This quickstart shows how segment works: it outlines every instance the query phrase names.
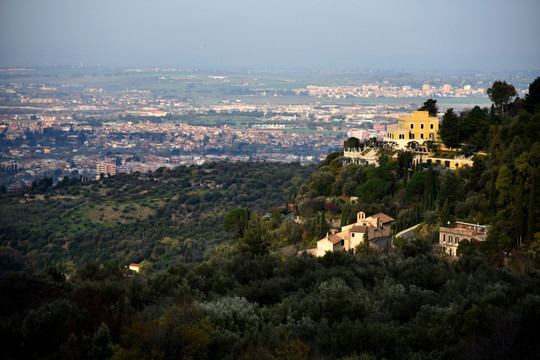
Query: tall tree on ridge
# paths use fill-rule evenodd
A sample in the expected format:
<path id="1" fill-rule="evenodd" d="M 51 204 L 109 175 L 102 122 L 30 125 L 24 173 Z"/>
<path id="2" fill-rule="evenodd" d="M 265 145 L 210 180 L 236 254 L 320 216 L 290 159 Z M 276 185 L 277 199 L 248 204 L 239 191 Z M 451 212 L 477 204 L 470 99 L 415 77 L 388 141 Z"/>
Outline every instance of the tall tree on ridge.
<path id="1" fill-rule="evenodd" d="M 433 169 L 430 165 L 426 172 L 424 188 L 424 205 L 425 209 L 429 210 L 432 209 L 434 202 L 434 174 Z"/>
<path id="2" fill-rule="evenodd" d="M 528 219 L 527 228 L 526 241 L 530 243 L 534 240 L 534 236 L 536 229 L 536 174 L 533 174 L 531 185 L 531 190 L 529 196 L 529 200 Z"/>
<path id="3" fill-rule="evenodd" d="M 537 77 L 529 86 L 528 94 L 525 95 L 524 104 L 525 109 L 530 113 L 534 113 L 535 111 L 540 110 L 540 77 Z"/>
<path id="4" fill-rule="evenodd" d="M 513 85 L 506 83 L 506 81 L 500 81 L 498 80 L 493 83 L 492 87 L 487 89 L 487 94 L 493 102 L 503 115 L 508 112 L 508 105 L 511 100 L 517 95 L 517 91 Z"/>
<path id="5" fill-rule="evenodd" d="M 459 119 L 457 115 L 450 107 L 443 116 L 440 127 L 439 132 L 441 138 L 443 142 L 446 146 L 455 148 L 459 146 Z"/>
<path id="6" fill-rule="evenodd" d="M 423 106 L 418 109 L 420 111 L 428 111 L 430 117 L 436 117 L 439 109 L 437 105 L 437 100 L 433 99 L 430 98 L 424 102 Z"/>

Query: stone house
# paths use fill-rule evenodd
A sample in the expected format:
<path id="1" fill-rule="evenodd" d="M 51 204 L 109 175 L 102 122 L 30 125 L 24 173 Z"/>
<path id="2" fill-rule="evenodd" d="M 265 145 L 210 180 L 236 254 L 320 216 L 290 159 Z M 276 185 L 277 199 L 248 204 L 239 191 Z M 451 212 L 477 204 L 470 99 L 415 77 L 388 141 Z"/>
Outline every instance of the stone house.
<path id="1" fill-rule="evenodd" d="M 457 257 L 457 248 L 461 240 L 468 240 L 477 242 L 481 241 L 485 241 L 489 228 L 487 225 L 473 224 L 462 222 L 456 222 L 454 227 L 439 227 L 439 244 L 444 252 L 452 257 Z"/>
<path id="2" fill-rule="evenodd" d="M 362 243 L 366 234 L 370 240 L 378 238 L 392 235 L 391 225 L 394 219 L 382 213 L 380 213 L 367 217 L 364 212 L 359 212 L 355 223 L 348 225 L 342 227 L 340 231 L 326 236 L 317 242 L 317 248 L 310 251 L 309 252 L 317 256 L 323 256 L 327 251 L 354 250 L 356 246 Z M 370 242 L 370 246 L 376 247 L 376 245 Z"/>

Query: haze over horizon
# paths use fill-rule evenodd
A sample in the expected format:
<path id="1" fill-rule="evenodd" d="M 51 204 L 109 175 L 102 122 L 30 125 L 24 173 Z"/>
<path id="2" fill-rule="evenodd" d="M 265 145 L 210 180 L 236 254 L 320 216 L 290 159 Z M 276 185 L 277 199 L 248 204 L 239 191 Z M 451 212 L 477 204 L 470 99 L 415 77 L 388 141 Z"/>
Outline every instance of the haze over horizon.
<path id="1" fill-rule="evenodd" d="M 375 69 L 379 70 L 424 69 L 480 70 L 491 71 L 514 69 L 521 70 L 540 70 L 540 22 L 536 21 L 540 13 L 540 3 L 536 0 L 521 0 L 510 2 L 501 0 L 455 1 L 361 1 L 341 0 L 316 3 L 307 0 L 259 2 L 245 0 L 181 2 L 166 0 L 147 1 L 131 0 L 81 2 L 66 0 L 21 0 L 1 2 L 0 7 L 0 66 L 91 65 L 141 67 L 145 66 L 277 69 Z"/>

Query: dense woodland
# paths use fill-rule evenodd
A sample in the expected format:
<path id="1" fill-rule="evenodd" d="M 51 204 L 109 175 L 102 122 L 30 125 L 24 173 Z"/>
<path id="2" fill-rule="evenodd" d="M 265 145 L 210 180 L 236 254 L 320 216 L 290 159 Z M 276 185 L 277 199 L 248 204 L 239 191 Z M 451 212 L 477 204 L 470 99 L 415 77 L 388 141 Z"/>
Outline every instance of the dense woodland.
<path id="1" fill-rule="evenodd" d="M 431 166 L 412 166 L 412 151 L 395 152 L 382 148 L 378 166 L 342 165 L 342 152 L 331 153 L 317 168 L 290 164 L 237 164 L 213 163 L 198 167 L 163 168 L 154 173 L 117 176 L 89 182 L 66 178 L 55 186 L 50 179 L 40 179 L 27 192 L 1 194 L 0 205 L 1 266 L 0 287 L 0 334 L 6 359 L 133 359 L 509 359 L 536 359 L 540 357 L 540 247 L 538 186 L 540 163 L 540 78 L 531 84 L 528 96 L 517 99 L 508 83 L 496 82 L 489 92 L 495 105 L 490 109 L 476 108 L 457 114 L 448 109 L 441 121 L 454 123 L 450 131 L 441 125 L 443 142 L 453 150 L 437 150 L 442 157 L 475 152 L 474 166 L 453 171 Z M 412 239 L 394 239 L 393 250 L 376 252 L 359 247 L 355 253 L 337 252 L 318 258 L 297 251 L 311 246 L 334 225 L 350 224 L 360 210 L 370 214 L 382 211 L 396 219 L 395 231 L 421 223 Z M 459 220 L 491 225 L 486 243 L 461 242 L 458 249 L 459 259 L 451 259 L 437 251 L 438 225 Z M 128 262 L 140 262 L 143 270 L 138 275 L 125 270 Z M 436 102 L 428 100 L 424 107 L 436 113 Z"/>
<path id="2" fill-rule="evenodd" d="M 4 359 L 135 359 L 456 359 L 537 359 L 540 354 L 538 339 L 540 335 L 540 277 L 538 271 L 516 272 L 510 269 L 490 266 L 480 252 L 472 252 L 451 263 L 434 255 L 429 241 L 420 239 L 404 242 L 401 251 L 388 255 L 355 255 L 345 252 L 329 253 L 321 258 L 306 255 L 283 258 L 268 253 L 256 255 L 244 250 L 218 256 L 199 265 L 178 265 L 149 276 L 124 276 L 122 268 L 88 262 L 67 281 L 55 268 L 43 273 L 25 271 L 0 277 L 1 316 L 0 329 Z"/>

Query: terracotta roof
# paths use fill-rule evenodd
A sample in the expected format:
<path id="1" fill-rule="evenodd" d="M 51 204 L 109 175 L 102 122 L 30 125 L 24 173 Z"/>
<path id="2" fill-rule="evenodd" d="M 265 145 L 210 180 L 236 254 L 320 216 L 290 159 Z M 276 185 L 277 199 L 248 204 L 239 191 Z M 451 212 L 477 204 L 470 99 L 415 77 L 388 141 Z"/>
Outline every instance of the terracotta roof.
<path id="1" fill-rule="evenodd" d="M 328 240 L 333 244 L 335 244 L 341 241 L 341 240 L 345 240 L 338 234 L 333 234 L 328 237 Z"/>
<path id="2" fill-rule="evenodd" d="M 373 215 L 369 216 L 372 218 L 377 218 L 380 220 L 381 224 L 384 224 L 396 220 L 387 215 L 381 212 L 382 213 L 380 213 Z"/>
<path id="3" fill-rule="evenodd" d="M 352 227 L 351 227 L 350 231 L 352 232 L 359 233 L 365 233 L 366 229 L 366 227 L 364 226 L 356 225 Z"/>

